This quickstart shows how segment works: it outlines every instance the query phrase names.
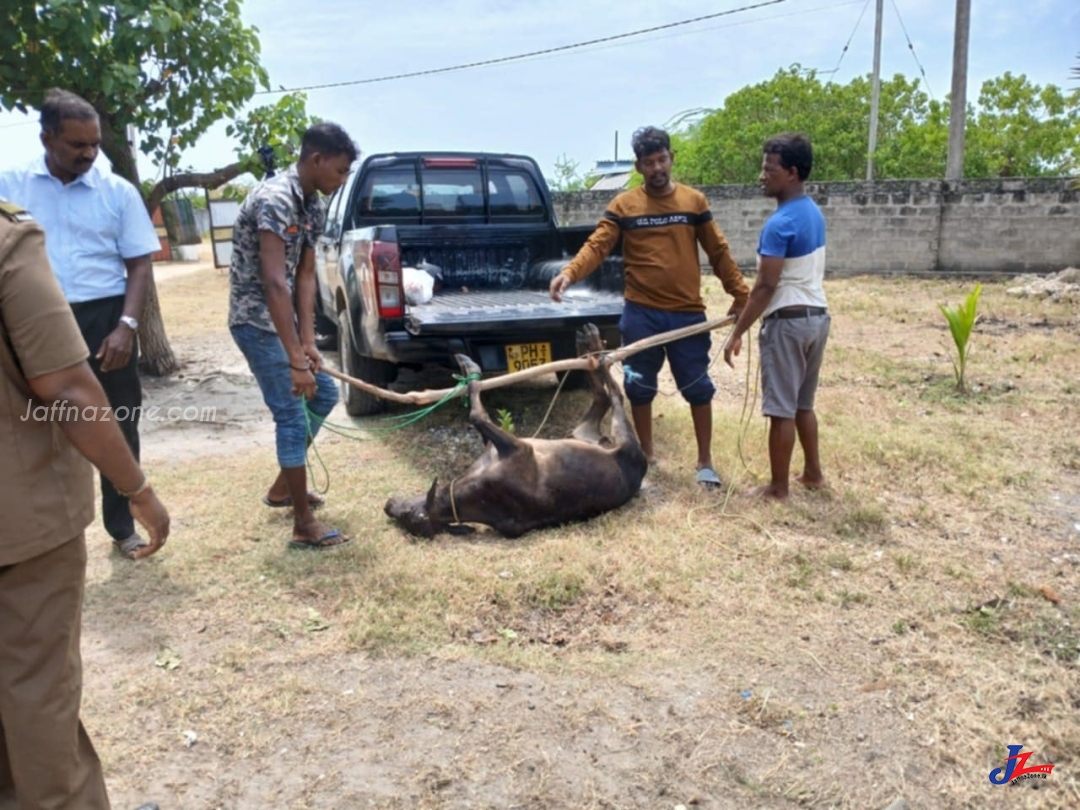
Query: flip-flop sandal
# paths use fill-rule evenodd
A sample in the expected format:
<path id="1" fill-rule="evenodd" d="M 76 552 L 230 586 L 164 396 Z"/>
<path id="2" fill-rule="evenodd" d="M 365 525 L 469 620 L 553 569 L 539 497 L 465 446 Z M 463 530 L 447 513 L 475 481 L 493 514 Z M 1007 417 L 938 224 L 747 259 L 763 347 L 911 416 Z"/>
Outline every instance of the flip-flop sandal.
<path id="1" fill-rule="evenodd" d="M 291 508 L 293 504 L 291 496 L 279 501 L 270 499 L 268 495 L 264 495 L 262 500 L 265 505 L 272 508 Z M 307 496 L 310 508 L 313 510 L 317 509 L 324 505 L 325 500 L 315 493 L 309 492 Z"/>
<path id="2" fill-rule="evenodd" d="M 350 538 L 343 536 L 339 530 L 334 529 L 315 540 L 298 540 L 294 538 L 289 544 L 289 548 L 293 549 L 312 550 L 324 550 L 337 547 L 351 542 Z"/>
<path id="3" fill-rule="evenodd" d="M 717 473 L 711 467 L 705 467 L 698 470 L 696 480 L 703 488 L 711 490 L 721 488 L 723 485 L 721 480 Z"/>

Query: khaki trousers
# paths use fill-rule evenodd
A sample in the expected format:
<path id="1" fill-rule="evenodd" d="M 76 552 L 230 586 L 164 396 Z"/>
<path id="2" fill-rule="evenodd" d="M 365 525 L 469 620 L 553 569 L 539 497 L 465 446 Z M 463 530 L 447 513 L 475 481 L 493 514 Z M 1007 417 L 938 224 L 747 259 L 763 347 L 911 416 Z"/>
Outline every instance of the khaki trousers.
<path id="1" fill-rule="evenodd" d="M 79 536 L 36 558 L 0 568 L 0 810 L 110 810 L 100 762 L 79 717 L 82 681 L 80 638 L 86 563 L 85 535 Z"/>

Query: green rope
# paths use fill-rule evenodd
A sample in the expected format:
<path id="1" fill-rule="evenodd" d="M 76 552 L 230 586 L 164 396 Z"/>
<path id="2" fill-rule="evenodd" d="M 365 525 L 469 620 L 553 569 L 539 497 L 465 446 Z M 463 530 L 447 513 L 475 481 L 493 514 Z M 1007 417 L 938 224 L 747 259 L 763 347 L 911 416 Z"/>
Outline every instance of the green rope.
<path id="1" fill-rule="evenodd" d="M 313 423 L 320 429 L 325 429 L 339 436 L 356 441 L 368 440 L 362 433 L 378 433 L 385 434 L 413 425 L 465 391 L 470 381 L 481 380 L 481 374 L 473 373 L 465 376 L 454 374 L 453 378 L 457 381 L 455 387 L 436 402 L 413 412 L 380 417 L 380 421 L 392 423 L 385 426 L 358 425 L 333 423 L 312 411 L 305 396 L 301 394 L 301 400 L 304 412 L 308 452 L 306 462 L 313 487 L 319 494 L 325 494 L 330 488 L 330 474 L 327 466 L 314 442 L 315 431 Z M 316 478 L 312 455 L 318 462 L 324 475 L 325 487 L 320 488 L 314 484 Z M 463 396 L 462 400 L 463 406 L 468 407 L 468 401 Z"/>
<path id="2" fill-rule="evenodd" d="M 305 461 L 308 471 L 308 478 L 313 489 L 320 495 L 324 495 L 329 491 L 330 483 L 329 471 L 314 442 L 314 433 L 311 422 L 312 417 L 319 418 L 310 410 L 305 394 L 300 394 L 305 417 L 306 447 Z M 325 485 L 321 487 L 315 483 L 316 479 L 314 466 L 311 459 L 312 454 L 319 463 L 324 474 Z"/>

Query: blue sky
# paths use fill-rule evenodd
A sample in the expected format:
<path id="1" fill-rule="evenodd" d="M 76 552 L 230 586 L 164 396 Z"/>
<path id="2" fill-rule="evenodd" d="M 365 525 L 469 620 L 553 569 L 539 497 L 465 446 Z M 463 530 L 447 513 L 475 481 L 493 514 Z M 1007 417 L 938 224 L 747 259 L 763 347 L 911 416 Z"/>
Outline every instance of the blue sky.
<path id="1" fill-rule="evenodd" d="M 796 63 L 825 71 L 834 68 L 864 6 L 866 12 L 834 78 L 843 83 L 872 69 L 874 0 L 784 0 L 776 5 L 610 43 L 512 63 L 428 76 L 308 92 L 308 110 L 345 127 L 365 153 L 434 148 L 524 153 L 535 157 L 548 175 L 561 154 L 579 163 L 582 172 L 599 159 L 613 158 L 617 131 L 620 157 L 628 157 L 632 130 L 644 124 L 663 125 L 685 110 L 718 106 L 731 91 L 770 78 L 780 68 Z M 550 48 L 734 9 L 753 2 L 684 0 L 411 0 L 394 4 L 372 0 L 307 0 L 300 13 L 288 0 L 244 0 L 242 18 L 259 28 L 263 59 L 273 86 L 290 88 L 431 69 Z M 1080 88 L 1069 76 L 1080 49 L 1080 2 L 1072 0 L 972 0 L 968 98 L 973 101 L 983 80 L 1008 72 L 1023 73 L 1038 83 Z M 950 89 L 954 6 L 949 0 L 884 0 L 882 74 L 920 75 L 894 7 L 898 8 L 935 98 L 943 98 Z M 0 115 L 0 167 L 29 161 L 40 152 L 35 123 L 15 113 Z M 232 162 L 234 155 L 222 123 L 185 155 L 185 163 L 204 171 Z M 144 178 L 153 172 L 145 158 L 139 163 Z M 254 103 L 265 103 L 279 96 L 262 95 Z"/>

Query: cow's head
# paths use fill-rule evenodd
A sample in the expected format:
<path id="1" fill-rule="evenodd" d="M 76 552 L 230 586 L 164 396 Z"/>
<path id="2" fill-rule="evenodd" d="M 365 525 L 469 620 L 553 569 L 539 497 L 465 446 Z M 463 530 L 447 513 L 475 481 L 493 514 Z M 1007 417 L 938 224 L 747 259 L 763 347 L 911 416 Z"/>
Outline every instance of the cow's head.
<path id="1" fill-rule="evenodd" d="M 391 497 L 387 502 L 384 508 L 385 513 L 397 522 L 408 532 L 413 535 L 426 538 L 431 538 L 445 526 L 442 522 L 432 519 L 432 511 L 435 501 L 435 496 L 438 483 L 436 478 L 433 482 L 426 496 L 411 498 Z"/>

